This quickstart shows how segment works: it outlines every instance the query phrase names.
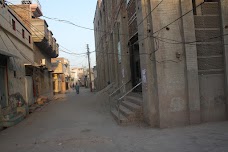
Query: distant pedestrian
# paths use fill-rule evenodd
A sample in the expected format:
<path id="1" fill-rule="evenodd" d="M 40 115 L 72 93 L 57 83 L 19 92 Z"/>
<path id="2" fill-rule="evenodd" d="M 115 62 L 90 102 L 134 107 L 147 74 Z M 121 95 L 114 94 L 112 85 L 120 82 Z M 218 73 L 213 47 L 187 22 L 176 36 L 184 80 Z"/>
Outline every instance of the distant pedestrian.
<path id="1" fill-rule="evenodd" d="M 75 87 L 77 95 L 78 94 L 79 94 L 80 85 L 79 87 L 78 83 L 76 83 Z"/>

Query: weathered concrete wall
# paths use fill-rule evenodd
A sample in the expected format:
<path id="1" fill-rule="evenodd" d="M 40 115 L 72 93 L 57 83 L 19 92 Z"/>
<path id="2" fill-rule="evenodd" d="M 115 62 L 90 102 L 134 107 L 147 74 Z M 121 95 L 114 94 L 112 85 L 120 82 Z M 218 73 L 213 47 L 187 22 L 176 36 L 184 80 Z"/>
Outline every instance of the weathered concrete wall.
<path id="1" fill-rule="evenodd" d="M 34 52 L 34 56 L 35 56 L 34 60 L 39 66 L 41 64 L 41 60 L 44 59 L 46 60 L 46 66 L 48 69 L 49 70 L 53 69 L 52 68 L 51 61 L 51 57 L 49 56 L 44 52 L 42 51 L 44 50 L 41 50 L 34 44 L 33 48 Z"/>
<path id="2" fill-rule="evenodd" d="M 118 61 L 118 29 L 120 33 L 126 33 L 128 30 L 127 18 L 126 11 L 126 7 L 119 7 L 121 4 L 119 0 L 115 2 L 111 1 L 102 1 L 101 5 L 98 1 L 98 3 L 94 20 L 94 28 L 96 29 L 95 33 L 96 51 L 97 49 L 96 56 L 97 63 L 98 79 L 97 77 L 98 83 L 98 89 L 100 90 L 104 88 L 110 83 L 115 82 L 117 86 L 119 86 L 126 82 L 130 80 L 130 64 L 128 46 L 127 47 L 128 41 L 128 35 L 124 36 L 121 36 L 120 43 L 121 41 L 121 62 Z M 119 27 L 116 23 L 120 23 Z M 115 13 L 112 12 L 117 12 Z"/>
<path id="3" fill-rule="evenodd" d="M 45 59 L 47 69 L 43 70 L 38 70 L 35 75 L 36 84 L 38 85 L 39 91 L 39 96 L 47 96 L 48 98 L 52 98 L 53 96 L 53 85 L 52 74 L 48 71 L 52 70 L 51 59 L 48 55 L 41 50 L 34 44 L 34 51 L 35 61 L 38 65 L 42 65 L 41 64 L 42 59 Z"/>
<path id="4" fill-rule="evenodd" d="M 140 59 L 142 79 L 144 117 L 146 122 L 152 126 L 158 126 L 162 128 L 176 126 L 182 126 L 190 124 L 197 124 L 203 121 L 207 121 L 224 120 L 226 112 L 224 100 L 224 90 L 228 85 L 227 81 L 224 83 L 228 78 L 218 74 L 208 75 L 200 75 L 198 67 L 198 57 L 200 48 L 198 45 L 185 43 L 188 42 L 196 41 L 200 34 L 196 32 L 195 18 L 192 11 L 186 15 L 183 15 L 193 9 L 192 0 L 172 0 L 160 3 L 162 1 L 156 0 L 137 0 L 137 14 L 138 30 L 140 54 Z M 101 39 L 101 46 L 99 49 L 105 52 L 117 54 L 116 56 L 108 55 L 97 55 L 97 63 L 99 71 L 98 76 L 104 87 L 107 80 L 115 81 L 119 86 L 131 79 L 130 61 L 128 43 L 129 37 L 127 33 L 129 28 L 126 10 L 126 6 L 123 6 L 117 16 L 116 23 L 120 23 L 119 29 L 121 34 L 118 41 L 118 35 L 113 34 L 112 39 L 105 34 L 99 34 L 97 31 L 95 35 L 96 41 L 96 45 L 100 44 L 97 40 Z M 110 10 L 103 14 L 103 7 L 101 4 L 100 10 L 96 12 L 95 19 L 95 27 L 99 26 L 97 20 L 100 16 L 100 11 L 102 15 L 101 21 L 103 25 L 100 24 L 100 29 L 106 31 L 113 31 L 118 34 L 118 27 L 115 22 L 110 24 Z M 227 2 L 222 2 L 222 8 L 223 34 L 226 34 L 228 29 L 227 8 Z M 121 48 L 121 63 L 118 59 L 118 44 L 119 40 Z M 105 5 L 105 11 L 108 6 L 115 4 L 112 2 L 102 1 Z M 202 15 L 202 6 L 197 8 L 198 15 Z M 129 90 L 132 87 L 129 83 L 123 91 Z M 196 6 L 204 1 L 202 0 L 196 0 Z M 226 36 L 223 41 L 228 44 Z M 116 77 L 113 76 L 113 70 L 116 74 Z M 228 61 L 226 54 L 225 61 Z M 116 64 L 113 68 L 112 63 Z M 225 50 L 228 49 L 225 44 Z M 226 66 L 226 74 L 228 69 Z"/>
<path id="5" fill-rule="evenodd" d="M 149 124 L 152 126 L 159 126 L 159 110 L 158 106 L 159 100 L 158 100 L 157 79 L 157 73 L 156 68 L 155 53 L 153 53 L 150 57 L 149 53 L 150 54 L 155 51 L 155 47 L 154 40 L 152 37 L 147 37 L 149 38 L 145 39 L 146 35 L 151 35 L 153 32 L 152 18 L 150 17 L 141 24 L 139 23 L 147 16 L 147 12 L 151 11 L 150 3 L 149 3 L 145 1 L 138 1 L 137 6 L 138 9 L 137 12 L 138 31 L 139 37 L 140 58 L 141 70 L 143 85 L 142 83 L 143 100 L 143 104 L 144 120 Z M 152 30 L 148 33 L 148 28 Z"/>
<path id="6" fill-rule="evenodd" d="M 197 49 L 195 45 L 190 45 L 182 43 L 182 47 L 185 51 L 183 55 L 186 59 L 186 74 L 187 92 L 188 102 L 189 118 L 190 124 L 197 124 L 201 122 L 200 105 L 199 83 L 198 74 L 198 68 L 197 53 Z M 194 20 L 194 16 L 190 13 L 183 18 L 182 17 L 181 24 L 182 29 L 183 27 L 182 34 L 183 42 L 188 42 L 196 41 Z M 192 0 L 184 0 L 186 1 L 181 1 L 180 15 L 184 14 L 193 8 Z"/>
<path id="7" fill-rule="evenodd" d="M 126 92 L 132 88 L 132 84 L 130 83 L 127 84 L 126 84 L 131 79 L 131 75 L 130 60 L 130 54 L 128 45 L 129 39 L 129 35 L 128 37 L 127 31 L 129 31 L 128 26 L 128 21 L 127 12 L 125 7 L 121 7 L 120 14 L 118 18 L 118 19 L 120 22 L 120 38 L 121 54 L 117 54 L 121 56 L 121 67 L 120 65 L 121 76 L 122 84 L 120 85 L 125 84 L 126 85 L 123 91 L 124 92 Z"/>
<path id="8" fill-rule="evenodd" d="M 160 41 L 157 47 L 158 49 L 155 54 L 155 59 L 156 61 L 158 90 L 160 122 L 159 126 L 162 128 L 167 127 L 177 126 L 181 126 L 189 124 L 188 113 L 188 103 L 187 94 L 186 75 L 185 71 L 186 67 L 186 62 L 183 56 L 184 52 L 182 45 L 175 45 L 168 43 L 162 42 Z M 153 31 L 155 32 L 159 30 L 173 21 L 179 17 L 181 13 L 180 10 L 180 4 L 179 0 L 172 0 L 162 4 L 152 13 L 153 23 Z M 177 40 L 182 41 L 182 37 L 181 24 L 180 20 L 167 27 L 154 35 L 164 38 L 168 38 Z M 158 0 L 151 0 L 151 7 L 154 8 L 158 4 Z M 180 54 L 181 58 L 177 58 L 175 54 Z"/>
<path id="9" fill-rule="evenodd" d="M 199 75 L 200 83 L 201 103 L 201 108 L 202 120 L 203 122 L 214 121 L 219 121 L 226 120 L 226 109 L 224 91 L 224 75 L 204 75 L 200 76 Z"/>
<path id="10" fill-rule="evenodd" d="M 1 50 L 4 50 L 9 53 L 15 55 L 15 57 L 12 57 L 8 59 L 8 92 L 9 96 L 16 93 L 20 93 L 23 96 L 24 100 L 26 96 L 25 91 L 25 79 L 24 81 L 25 73 L 25 64 L 33 64 L 34 58 L 32 49 L 20 41 L 13 35 L 12 35 L 6 31 L 3 32 L 3 29 L 1 29 L 0 33 L 4 41 L 3 43 L 1 40 L 1 46 L 0 44 Z"/>
<path id="11" fill-rule="evenodd" d="M 25 79 L 25 90 L 26 96 L 25 97 L 25 101 L 28 105 L 29 106 L 33 105 L 35 102 L 35 100 L 33 90 L 34 90 L 33 85 L 33 78 L 29 76 L 26 76 Z"/>
<path id="12" fill-rule="evenodd" d="M 228 36 L 224 36 L 223 39 L 225 45 L 224 46 L 225 65 L 225 85 L 226 91 L 225 89 L 226 101 L 226 110 L 227 120 L 228 118 Z M 228 1 L 223 0 L 222 2 L 221 0 L 221 6 L 222 22 L 222 27 L 223 31 L 222 29 L 223 34 L 221 35 L 228 34 Z"/>

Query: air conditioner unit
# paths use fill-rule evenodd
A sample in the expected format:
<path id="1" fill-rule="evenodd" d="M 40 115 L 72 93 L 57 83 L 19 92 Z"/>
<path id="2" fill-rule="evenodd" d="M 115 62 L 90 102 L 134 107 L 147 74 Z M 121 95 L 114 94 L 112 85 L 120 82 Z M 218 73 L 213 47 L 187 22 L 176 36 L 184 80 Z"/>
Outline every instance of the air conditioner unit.
<path id="1" fill-rule="evenodd" d="M 41 65 L 44 66 L 46 66 L 46 59 L 42 59 L 41 61 Z"/>

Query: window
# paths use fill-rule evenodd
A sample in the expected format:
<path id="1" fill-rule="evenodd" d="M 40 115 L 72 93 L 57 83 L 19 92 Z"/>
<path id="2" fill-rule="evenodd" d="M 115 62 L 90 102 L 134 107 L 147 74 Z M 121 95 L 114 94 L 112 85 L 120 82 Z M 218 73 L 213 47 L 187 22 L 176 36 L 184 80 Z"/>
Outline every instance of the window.
<path id="1" fill-rule="evenodd" d="M 23 28 L 22 31 L 22 37 L 25 38 L 25 32 Z"/>
<path id="2" fill-rule="evenodd" d="M 16 30 L 16 23 L 12 18 L 12 27 L 15 32 Z"/>
<path id="3" fill-rule="evenodd" d="M 29 35 L 29 43 L 31 43 L 31 37 Z"/>
<path id="4" fill-rule="evenodd" d="M 17 76 L 16 71 L 14 71 L 14 78 L 18 77 Z"/>

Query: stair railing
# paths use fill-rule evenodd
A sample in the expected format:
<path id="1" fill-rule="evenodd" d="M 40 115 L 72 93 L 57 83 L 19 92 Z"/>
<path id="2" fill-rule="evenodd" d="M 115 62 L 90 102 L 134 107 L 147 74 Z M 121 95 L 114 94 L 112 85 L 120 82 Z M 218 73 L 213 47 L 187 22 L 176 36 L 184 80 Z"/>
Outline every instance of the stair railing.
<path id="1" fill-rule="evenodd" d="M 124 98 L 135 89 L 142 84 L 142 81 L 139 83 L 130 90 L 117 100 L 118 112 L 118 117 L 119 125 L 121 123 L 120 120 L 120 105 Z"/>
<path id="2" fill-rule="evenodd" d="M 130 79 L 129 81 L 125 83 L 118 88 L 110 94 L 109 95 L 109 100 L 110 110 L 111 112 L 111 97 L 116 93 L 130 82 L 132 81 Z"/>

